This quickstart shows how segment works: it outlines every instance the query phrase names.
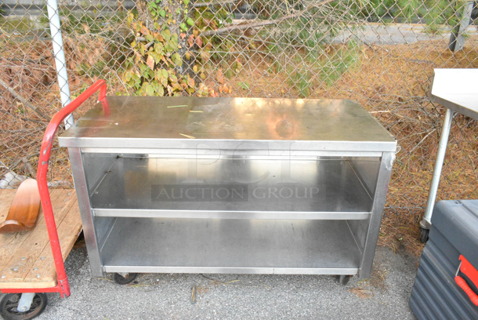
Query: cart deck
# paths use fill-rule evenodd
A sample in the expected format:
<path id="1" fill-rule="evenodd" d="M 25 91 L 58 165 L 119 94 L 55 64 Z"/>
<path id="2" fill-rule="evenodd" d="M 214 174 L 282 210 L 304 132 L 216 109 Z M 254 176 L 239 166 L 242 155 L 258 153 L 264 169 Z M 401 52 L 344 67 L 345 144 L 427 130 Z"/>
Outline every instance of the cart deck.
<path id="1" fill-rule="evenodd" d="M 0 234 L 0 292 L 4 289 L 33 289 L 53 287 L 57 285 L 56 272 L 46 225 L 43 212 L 40 212 L 36 226 L 33 230 L 24 232 Z M 63 258 L 65 260 L 78 237 L 82 227 L 75 191 L 70 189 L 56 189 L 51 191 L 51 197 Z M 16 191 L 11 189 L 0 190 L 0 221 L 6 217 Z"/>

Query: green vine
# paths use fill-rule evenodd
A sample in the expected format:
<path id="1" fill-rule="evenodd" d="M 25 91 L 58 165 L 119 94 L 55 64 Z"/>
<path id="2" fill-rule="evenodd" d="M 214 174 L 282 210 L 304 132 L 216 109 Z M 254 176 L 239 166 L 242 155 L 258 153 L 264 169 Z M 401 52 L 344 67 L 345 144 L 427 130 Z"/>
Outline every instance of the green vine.
<path id="1" fill-rule="evenodd" d="M 189 0 L 153 0 L 148 2 L 142 13 L 138 9 L 138 13 L 129 12 L 127 19 L 128 26 L 134 34 L 134 39 L 130 44 L 133 53 L 126 61 L 126 70 L 123 75 L 123 81 L 139 95 L 173 96 L 196 93 L 201 96 L 207 94 L 207 89 L 200 81 L 204 76 L 204 70 L 196 64 L 200 58 L 196 53 L 203 45 L 199 32 L 195 25 L 195 21 L 189 15 Z"/>

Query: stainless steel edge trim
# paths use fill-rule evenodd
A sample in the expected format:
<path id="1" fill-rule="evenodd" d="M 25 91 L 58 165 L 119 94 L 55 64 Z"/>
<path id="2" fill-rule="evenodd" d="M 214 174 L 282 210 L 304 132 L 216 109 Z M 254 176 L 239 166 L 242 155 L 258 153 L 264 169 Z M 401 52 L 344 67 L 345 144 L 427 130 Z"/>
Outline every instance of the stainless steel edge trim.
<path id="1" fill-rule="evenodd" d="M 358 268 L 274 268 L 266 267 L 262 268 L 256 267 L 253 268 L 249 267 L 193 267 L 173 266 L 169 267 L 149 266 L 115 266 L 105 265 L 104 268 L 105 272 L 126 272 L 149 273 L 217 273 L 240 274 L 292 274 L 325 275 L 354 275 L 358 273 Z"/>
<path id="2" fill-rule="evenodd" d="M 203 210 L 173 210 L 151 209 L 110 209 L 94 208 L 92 211 L 96 217 L 120 217 L 153 218 L 188 218 L 211 219 L 252 219 L 275 220 L 279 219 L 290 220 L 322 220 L 326 219 L 337 220 L 364 220 L 370 217 L 371 212 L 304 212 L 264 211 L 225 211 Z"/>
<path id="3" fill-rule="evenodd" d="M 78 148 L 68 148 L 69 156 L 74 179 L 74 185 L 76 190 L 83 228 L 88 255 L 90 262 L 91 271 L 93 276 L 103 276 L 103 272 L 101 266 L 101 261 L 94 224 L 91 206 L 83 163 L 81 155 L 81 150 Z"/>
<path id="4" fill-rule="evenodd" d="M 395 152 L 384 152 L 382 158 L 380 166 L 372 209 L 372 213 L 367 233 L 367 238 L 365 244 L 361 264 L 360 262 L 359 278 L 366 278 L 370 277 L 372 265 L 379 233 L 388 187 L 391 176 L 391 172 L 395 156 Z"/>
<path id="5" fill-rule="evenodd" d="M 468 108 L 462 106 L 439 96 L 434 94 L 432 94 L 432 99 L 436 102 L 453 111 L 464 115 L 469 117 L 475 120 L 478 120 L 478 113 Z"/>
<path id="6" fill-rule="evenodd" d="M 64 147 L 95 148 L 140 148 L 151 149 L 160 148 L 179 149 L 181 148 L 196 149 L 200 144 L 204 150 L 207 144 L 212 144 L 211 149 L 227 149 L 232 150 L 241 149 L 244 144 L 248 144 L 248 149 L 254 150 L 250 144 L 251 140 L 230 140 L 208 139 L 169 139 L 147 138 L 94 138 L 72 137 L 60 137 L 60 146 Z M 283 150 L 285 149 L 293 151 L 299 150 L 332 151 L 357 151 L 361 152 L 396 151 L 396 141 L 384 142 L 366 141 L 308 141 L 274 140 L 254 140 L 253 142 L 257 145 L 256 149 L 265 150 Z"/>
<path id="7" fill-rule="evenodd" d="M 229 150 L 233 153 L 227 153 L 227 150 L 221 150 L 221 154 L 228 155 L 248 155 L 252 158 L 257 157 L 256 159 L 276 157 L 280 158 L 292 156 L 296 157 L 301 160 L 305 160 L 309 159 L 314 160 L 318 157 L 324 156 L 331 157 L 381 157 L 382 151 L 323 151 L 301 150 L 267 150 L 267 154 L 258 153 L 256 156 L 250 149 L 243 153 L 238 150 Z M 81 148 L 82 152 L 87 153 L 136 154 L 147 154 L 153 157 L 159 157 L 172 158 L 176 156 L 194 158 L 203 158 L 213 157 L 215 156 L 210 154 L 210 150 L 204 149 L 167 149 L 137 148 L 91 148 Z"/>

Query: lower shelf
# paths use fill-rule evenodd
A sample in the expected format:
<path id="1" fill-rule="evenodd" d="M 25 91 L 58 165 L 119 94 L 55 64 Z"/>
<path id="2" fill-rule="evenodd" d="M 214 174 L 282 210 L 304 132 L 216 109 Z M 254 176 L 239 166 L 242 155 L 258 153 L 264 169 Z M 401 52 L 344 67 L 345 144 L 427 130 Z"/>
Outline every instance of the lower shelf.
<path id="1" fill-rule="evenodd" d="M 351 233 L 346 221 L 316 220 L 246 220 L 188 219 L 132 218 L 116 218 L 102 248 L 101 253 L 104 272 L 219 273 L 288 274 L 357 274 L 360 263 L 361 253 Z"/>

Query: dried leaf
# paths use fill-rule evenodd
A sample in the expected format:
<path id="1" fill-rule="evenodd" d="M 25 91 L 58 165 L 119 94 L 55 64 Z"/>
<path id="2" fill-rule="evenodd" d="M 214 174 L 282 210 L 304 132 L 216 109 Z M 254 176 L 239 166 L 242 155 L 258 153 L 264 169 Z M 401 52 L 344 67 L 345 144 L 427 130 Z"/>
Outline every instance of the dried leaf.
<path id="1" fill-rule="evenodd" d="M 195 86 L 195 82 L 193 78 L 189 76 L 188 75 L 187 83 L 189 87 L 194 88 Z"/>
<path id="2" fill-rule="evenodd" d="M 167 108 L 185 108 L 189 106 L 187 105 L 170 105 L 172 106 L 167 106 Z"/>
<path id="3" fill-rule="evenodd" d="M 203 44 L 202 40 L 200 36 L 197 36 L 195 40 L 196 44 L 198 47 L 202 47 Z"/>
<path id="4" fill-rule="evenodd" d="M 190 35 L 187 40 L 187 42 L 189 46 L 190 47 L 192 47 L 193 46 L 195 41 L 194 40 L 194 35 Z"/>
<path id="5" fill-rule="evenodd" d="M 225 79 L 224 75 L 222 71 L 222 69 L 218 69 L 216 76 L 216 81 L 217 79 L 218 83 L 223 84 L 225 83 Z"/>
<path id="6" fill-rule="evenodd" d="M 211 88 L 210 90 L 209 88 L 209 96 L 212 97 L 217 97 L 219 96 L 217 92 L 215 92 L 215 90 Z"/>
<path id="7" fill-rule="evenodd" d="M 190 139 L 195 139 L 195 137 L 193 136 L 181 133 L 178 134 L 180 135 Z"/>
<path id="8" fill-rule="evenodd" d="M 141 30 L 140 30 L 143 35 L 149 35 L 150 31 L 149 30 L 146 26 L 143 25 L 141 28 Z"/>
<path id="9" fill-rule="evenodd" d="M 365 299 L 370 298 L 373 296 L 373 292 L 371 290 L 360 288 L 352 288 L 348 289 L 348 291 L 354 294 L 358 297 L 362 299 Z"/>
<path id="10" fill-rule="evenodd" d="M 155 66 L 154 58 L 150 55 L 148 55 L 146 63 L 151 70 L 154 70 L 154 64 Z"/>
<path id="11" fill-rule="evenodd" d="M 90 27 L 86 24 L 82 24 L 83 30 L 84 28 L 85 33 L 90 33 Z"/>

